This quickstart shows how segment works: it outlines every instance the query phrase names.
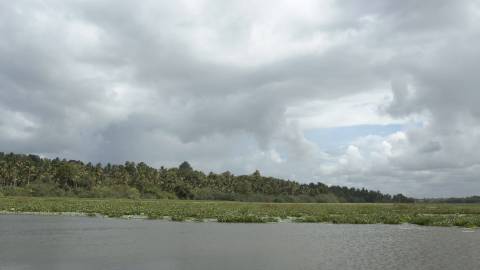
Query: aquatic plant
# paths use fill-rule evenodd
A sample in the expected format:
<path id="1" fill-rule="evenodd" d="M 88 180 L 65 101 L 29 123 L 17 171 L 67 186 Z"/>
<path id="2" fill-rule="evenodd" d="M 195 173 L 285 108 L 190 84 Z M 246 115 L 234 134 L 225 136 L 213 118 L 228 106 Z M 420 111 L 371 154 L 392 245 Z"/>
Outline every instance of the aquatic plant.
<path id="1" fill-rule="evenodd" d="M 193 221 L 214 220 L 226 223 L 260 223 L 275 222 L 281 219 L 289 221 L 314 223 L 323 222 L 339 224 L 396 224 L 407 223 L 430 226 L 447 226 L 480 227 L 480 204 L 434 204 L 428 203 L 406 204 L 350 204 L 334 203 L 330 204 L 310 203 L 254 203 L 215 201 L 157 200 L 101 199 L 59 198 L 17 197 L 1 197 L 0 202 L 0 211 L 7 212 L 40 212 L 53 213 L 72 212 L 83 213 L 89 216 L 99 215 L 116 218 L 126 216 L 144 216 L 150 219 L 162 219 L 169 216 L 172 221 L 195 220 Z"/>

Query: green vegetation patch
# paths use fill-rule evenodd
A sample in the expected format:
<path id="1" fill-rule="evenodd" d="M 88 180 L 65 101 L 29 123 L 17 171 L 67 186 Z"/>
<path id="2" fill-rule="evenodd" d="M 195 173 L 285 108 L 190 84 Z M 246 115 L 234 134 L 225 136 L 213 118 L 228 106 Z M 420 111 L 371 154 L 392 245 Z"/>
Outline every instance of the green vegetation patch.
<path id="1" fill-rule="evenodd" d="M 399 203 L 414 202 L 414 198 L 408 198 L 401 194 L 392 195 L 370 190 L 337 186 L 328 186 L 322 183 L 303 183 L 271 177 L 263 176 L 258 170 L 249 175 L 234 175 L 228 171 L 218 174 L 213 172 L 206 174 L 201 171 L 194 170 L 188 162 L 183 162 L 179 167 L 167 168 L 155 168 L 143 163 L 126 162 L 122 164 L 95 164 L 72 160 L 42 158 L 36 155 L 28 155 L 0 152 L 0 196 L 100 198 L 151 199 L 181 199 L 256 202 L 295 203 L 331 203 L 344 202 L 365 203 L 382 202 L 380 203 L 394 202 Z M 468 201 L 475 201 L 474 197 Z"/>
<path id="2" fill-rule="evenodd" d="M 429 226 L 447 226 L 480 227 L 480 204 L 431 204 L 427 203 L 407 204 L 356 204 L 334 203 L 260 203 L 213 201 L 171 200 L 96 199 L 68 198 L 14 197 L 0 197 L 0 211 L 7 212 L 30 212 L 53 213 L 72 212 L 83 213 L 89 216 L 103 215 L 109 217 L 138 216 L 144 216 L 150 219 L 163 219 L 167 217 L 173 221 L 193 221 L 214 220 L 227 223 L 259 223 L 276 222 L 283 219 L 295 222 L 349 224 L 397 224 L 408 223 Z"/>

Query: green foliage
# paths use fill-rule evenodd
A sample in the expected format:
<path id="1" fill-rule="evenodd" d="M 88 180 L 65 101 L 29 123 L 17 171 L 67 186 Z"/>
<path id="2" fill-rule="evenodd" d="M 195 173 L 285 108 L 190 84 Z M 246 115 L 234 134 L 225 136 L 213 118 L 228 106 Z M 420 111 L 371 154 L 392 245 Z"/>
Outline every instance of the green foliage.
<path id="1" fill-rule="evenodd" d="M 53 197 L 64 196 L 66 192 L 62 189 L 60 188 L 56 185 L 52 183 L 40 183 L 42 182 L 36 183 L 37 182 L 30 184 L 25 188 L 30 189 L 30 193 L 32 196 L 36 196 L 43 197 L 41 196 L 49 197 L 47 196 Z"/>
<path id="2" fill-rule="evenodd" d="M 190 164 L 186 161 L 183 162 L 183 163 L 179 165 L 179 170 L 180 172 L 185 174 L 193 172 L 193 169 Z"/>
<path id="3" fill-rule="evenodd" d="M 264 223 L 268 222 L 268 220 L 254 215 L 241 215 L 239 216 L 222 216 L 217 219 L 218 222 L 225 223 Z"/>
<path id="4" fill-rule="evenodd" d="M 115 186 L 110 186 L 94 187 L 93 191 L 92 192 L 92 197 L 105 198 L 118 198 L 139 199 L 140 197 L 140 193 L 136 188 L 130 187 L 126 185 L 113 185 Z"/>
<path id="5" fill-rule="evenodd" d="M 130 162 L 120 165 L 84 163 L 80 161 L 41 158 L 34 155 L 5 154 L 0 152 L 0 191 L 7 196 L 68 196 L 102 198 L 192 199 L 203 200 L 218 200 L 256 202 L 276 202 L 280 203 L 303 202 L 317 203 L 352 202 L 412 202 L 413 200 L 400 194 L 392 196 L 375 191 L 335 186 L 329 187 L 321 183 L 301 184 L 297 182 L 262 176 L 257 169 L 253 174 L 236 176 L 229 172 L 204 174 L 203 172 L 194 170 L 190 164 L 185 161 L 177 168 L 153 168 L 142 162 L 138 163 Z"/>
<path id="6" fill-rule="evenodd" d="M 181 222 L 186 220 L 186 218 L 184 216 L 176 215 L 171 217 L 171 221 Z"/>
<path id="7" fill-rule="evenodd" d="M 177 186 L 174 188 L 174 191 L 177 197 L 181 199 L 193 199 L 194 196 L 192 192 L 191 191 L 190 187 L 189 187 L 186 185 L 182 184 Z"/>
<path id="8" fill-rule="evenodd" d="M 2 193 L 6 196 L 31 196 L 31 190 L 30 190 L 27 188 L 21 187 L 10 186 L 6 187 L 3 187 L 2 189 Z"/>
<path id="9" fill-rule="evenodd" d="M 173 193 L 162 190 L 161 187 L 153 185 L 148 185 L 147 188 L 146 186 L 142 195 L 142 198 L 151 199 L 177 199 L 176 195 Z"/>
<path id="10" fill-rule="evenodd" d="M 425 199 L 421 200 L 422 202 L 437 203 L 480 203 L 480 196 L 470 196 L 472 197 L 458 198 L 443 198 L 429 199 Z"/>
<path id="11" fill-rule="evenodd" d="M 280 219 L 287 221 L 316 223 L 323 222 L 341 224 L 395 224 L 408 223 L 432 226 L 447 226 L 480 227 L 480 204 L 345 204 L 334 203 L 330 204 L 308 203 L 253 203 L 217 201 L 156 200 L 101 199 L 57 198 L 23 197 L 5 197 L 0 199 L 0 211 L 31 212 L 79 212 L 92 216 L 96 214 L 112 217 L 121 217 L 125 215 L 141 215 L 146 216 L 150 219 L 163 219 L 167 217 L 174 221 L 195 220 L 199 221 L 212 219 L 221 222 L 254 223 L 276 222 Z"/>

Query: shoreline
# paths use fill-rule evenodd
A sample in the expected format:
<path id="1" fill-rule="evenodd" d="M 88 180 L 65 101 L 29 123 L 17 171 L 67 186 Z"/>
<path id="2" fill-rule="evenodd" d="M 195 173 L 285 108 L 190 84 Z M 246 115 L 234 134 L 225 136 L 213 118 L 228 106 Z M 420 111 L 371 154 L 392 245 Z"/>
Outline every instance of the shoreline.
<path id="1" fill-rule="evenodd" d="M 269 223 L 273 224 L 280 223 L 302 223 L 300 222 L 295 222 L 295 217 L 289 217 L 285 219 L 279 217 L 273 218 L 278 221 L 262 222 L 222 222 L 215 218 L 208 218 L 198 219 L 191 217 L 186 217 L 182 220 L 178 220 L 173 216 L 164 216 L 156 218 L 151 218 L 146 215 L 125 215 L 117 217 L 112 217 L 98 213 L 91 214 L 82 212 L 48 212 L 42 211 L 42 212 L 20 211 L 22 212 L 15 211 L 11 211 L 1 210 L 0 215 L 21 215 L 44 216 L 55 216 L 78 217 L 103 218 L 117 219 L 128 220 L 156 220 L 160 221 L 177 222 L 205 223 L 253 223 L 262 224 Z M 314 223 L 332 224 L 327 222 L 316 222 Z"/>
<path id="2" fill-rule="evenodd" d="M 124 220 L 144 220 L 157 221 L 170 222 L 193 223 L 213 223 L 236 224 L 280 224 L 285 223 L 296 224 L 294 223 L 303 224 L 307 223 L 310 224 L 337 225 L 379 225 L 400 226 L 404 225 L 416 227 L 452 228 L 461 229 L 465 232 L 473 232 L 480 231 L 480 227 L 445 226 L 440 226 L 422 225 L 406 222 L 397 224 L 375 223 L 367 223 L 363 224 L 347 223 L 317 222 L 304 222 L 296 220 L 294 217 L 290 217 L 283 219 L 279 217 L 276 218 L 277 221 L 263 222 L 221 222 L 214 218 L 197 219 L 193 218 L 186 218 L 182 220 L 176 220 L 170 216 L 165 216 L 153 219 L 145 215 L 126 215 L 118 217 L 111 217 L 97 213 L 91 214 L 80 212 L 31 212 L 29 211 L 23 212 L 0 210 L 0 216 L 4 215 L 35 216 L 57 216 L 72 217 L 95 218 L 117 219 Z"/>

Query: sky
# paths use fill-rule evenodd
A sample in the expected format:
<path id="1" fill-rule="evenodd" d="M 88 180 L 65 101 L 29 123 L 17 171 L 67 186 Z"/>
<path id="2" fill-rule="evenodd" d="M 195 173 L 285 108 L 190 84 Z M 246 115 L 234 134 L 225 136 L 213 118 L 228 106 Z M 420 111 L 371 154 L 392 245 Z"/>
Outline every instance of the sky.
<path id="1" fill-rule="evenodd" d="M 96 162 L 122 163 L 129 160 L 156 166 L 176 166 L 186 159 L 198 170 L 220 172 L 228 170 L 235 174 L 249 174 L 258 169 L 263 174 L 307 183 L 312 182 L 367 188 L 393 194 L 400 193 L 419 198 L 480 195 L 480 2 L 464 0 L 414 0 L 264 1 L 164 1 L 72 0 L 16 1 L 0 0 L 0 151 L 26 153 Z"/>

